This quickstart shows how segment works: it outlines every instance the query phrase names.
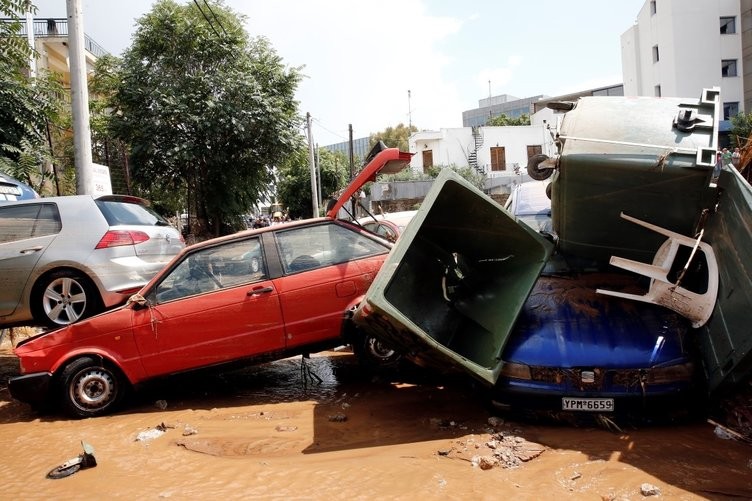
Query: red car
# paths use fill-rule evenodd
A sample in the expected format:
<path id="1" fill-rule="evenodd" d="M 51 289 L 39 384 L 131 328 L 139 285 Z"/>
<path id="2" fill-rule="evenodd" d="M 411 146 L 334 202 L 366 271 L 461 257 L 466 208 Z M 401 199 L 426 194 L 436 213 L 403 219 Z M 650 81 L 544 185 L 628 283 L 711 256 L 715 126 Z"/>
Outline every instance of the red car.
<path id="1" fill-rule="evenodd" d="M 362 299 L 391 248 L 390 243 L 352 223 L 335 218 L 345 203 L 378 173 L 396 173 L 409 163 L 411 155 L 392 148 L 378 151 L 324 217 L 298 221 L 237 233 L 187 247 L 122 308 L 22 341 L 16 348 L 22 374 L 8 381 L 12 397 L 39 407 L 56 401 L 71 416 L 86 417 L 110 413 L 122 399 L 128 388 L 156 377 L 243 360 L 268 360 L 319 351 L 347 343 L 362 347 L 367 345 L 349 320 L 350 312 Z"/>

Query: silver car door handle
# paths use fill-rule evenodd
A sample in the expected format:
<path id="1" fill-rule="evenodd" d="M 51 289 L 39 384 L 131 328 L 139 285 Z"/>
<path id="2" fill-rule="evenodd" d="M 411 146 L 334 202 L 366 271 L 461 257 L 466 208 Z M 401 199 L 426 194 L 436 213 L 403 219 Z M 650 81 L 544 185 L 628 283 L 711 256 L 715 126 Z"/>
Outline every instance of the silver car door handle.
<path id="1" fill-rule="evenodd" d="M 19 253 L 22 254 L 27 254 L 40 251 L 45 247 L 42 246 L 37 246 L 29 248 L 20 250 Z"/>
<path id="2" fill-rule="evenodd" d="M 273 292 L 274 289 L 271 287 L 263 287 L 259 288 L 253 289 L 247 292 L 247 295 L 250 296 L 256 295 L 264 293 L 268 293 Z"/>

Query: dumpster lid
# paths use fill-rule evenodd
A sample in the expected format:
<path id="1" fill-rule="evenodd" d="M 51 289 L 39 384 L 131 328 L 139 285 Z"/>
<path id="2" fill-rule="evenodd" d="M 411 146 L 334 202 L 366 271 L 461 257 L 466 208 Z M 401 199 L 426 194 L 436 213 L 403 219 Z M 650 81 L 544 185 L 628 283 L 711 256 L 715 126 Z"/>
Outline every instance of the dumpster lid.
<path id="1" fill-rule="evenodd" d="M 408 166 L 412 157 L 411 153 L 401 151 L 397 148 L 387 148 L 381 140 L 371 151 L 366 159 L 367 163 L 361 171 L 350 183 L 338 198 L 336 202 L 327 210 L 326 216 L 332 218 L 336 218 L 339 211 L 350 198 L 360 191 L 367 182 L 375 181 L 376 177 L 379 173 L 384 174 L 393 174 L 401 171 Z"/>

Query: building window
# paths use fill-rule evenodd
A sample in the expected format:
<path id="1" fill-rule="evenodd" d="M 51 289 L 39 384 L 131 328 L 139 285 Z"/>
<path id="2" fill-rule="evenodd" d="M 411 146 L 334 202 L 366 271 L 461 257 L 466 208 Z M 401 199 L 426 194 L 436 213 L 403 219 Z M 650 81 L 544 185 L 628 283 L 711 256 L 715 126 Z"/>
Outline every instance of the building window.
<path id="1" fill-rule="evenodd" d="M 720 34 L 736 34 L 735 21 L 735 17 L 720 17 Z"/>
<path id="2" fill-rule="evenodd" d="M 502 171 L 506 170 L 505 147 L 490 147 L 491 163 L 491 171 Z"/>
<path id="3" fill-rule="evenodd" d="M 656 85 L 654 88 L 654 93 L 655 97 L 661 97 L 661 85 Z"/>
<path id="4" fill-rule="evenodd" d="M 432 167 L 433 167 L 433 159 L 432 150 L 424 150 L 423 152 L 422 150 L 423 172 L 428 174 L 428 170 Z"/>
<path id="5" fill-rule="evenodd" d="M 650 13 L 651 15 L 655 15 L 657 11 L 657 4 L 656 0 L 651 0 L 650 3 Z"/>
<path id="6" fill-rule="evenodd" d="M 540 154 L 542 154 L 542 146 L 540 145 L 527 145 L 527 156 L 528 160 L 534 156 Z"/>
<path id="7" fill-rule="evenodd" d="M 730 59 L 728 60 L 722 60 L 722 77 L 737 77 L 737 59 Z"/>
<path id="8" fill-rule="evenodd" d="M 739 114 L 739 102 L 725 102 L 723 105 L 723 120 L 729 120 L 733 117 Z"/>
<path id="9" fill-rule="evenodd" d="M 653 61 L 654 63 L 659 61 L 659 52 L 658 45 L 656 45 L 652 47 L 652 53 Z"/>

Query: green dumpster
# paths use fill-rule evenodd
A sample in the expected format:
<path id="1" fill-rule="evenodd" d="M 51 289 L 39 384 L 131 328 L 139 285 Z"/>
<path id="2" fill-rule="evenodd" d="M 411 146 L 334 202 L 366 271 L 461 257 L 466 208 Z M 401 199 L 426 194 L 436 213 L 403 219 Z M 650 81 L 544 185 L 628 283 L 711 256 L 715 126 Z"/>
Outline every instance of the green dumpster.
<path id="1" fill-rule="evenodd" d="M 501 371 L 501 354 L 516 319 L 553 248 L 551 243 L 526 225 L 518 221 L 499 205 L 450 169 L 444 169 L 435 181 L 415 217 L 395 245 L 354 316 L 356 324 L 404 353 L 415 362 L 446 370 L 466 371 L 482 381 L 493 384 Z"/>
<path id="2" fill-rule="evenodd" d="M 559 155 L 556 172 L 552 180 L 552 222 L 562 253 L 607 263 L 611 255 L 642 261 L 649 261 L 663 240 L 659 235 L 652 235 L 620 217 L 621 212 L 684 235 L 693 235 L 704 209 L 713 205 L 713 191 L 708 189 L 715 163 L 720 100 L 718 89 L 706 89 L 699 99 L 632 97 L 586 97 L 579 99 L 573 109 L 564 115 L 559 131 Z"/>

